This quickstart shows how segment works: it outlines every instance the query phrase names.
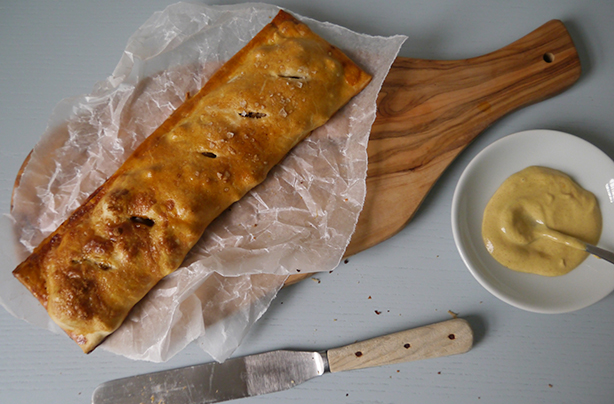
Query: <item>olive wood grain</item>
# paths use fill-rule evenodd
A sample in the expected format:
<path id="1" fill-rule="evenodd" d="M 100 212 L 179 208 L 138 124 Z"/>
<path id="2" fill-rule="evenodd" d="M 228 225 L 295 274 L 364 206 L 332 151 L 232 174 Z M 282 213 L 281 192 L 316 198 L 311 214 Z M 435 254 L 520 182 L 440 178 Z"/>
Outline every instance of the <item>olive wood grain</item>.
<path id="1" fill-rule="evenodd" d="M 327 355 L 330 371 L 334 372 L 358 369 L 439 357 L 465 353 L 470 350 L 473 344 L 473 332 L 467 321 L 459 318 L 446 321 L 375 338 L 327 351 Z"/>
<path id="2" fill-rule="evenodd" d="M 368 147 L 368 168 L 366 201 L 355 231 L 346 252 L 346 257 L 360 252 L 393 236 L 409 222 L 436 181 L 459 153 L 480 133 L 499 118 L 517 109 L 543 100 L 562 92 L 576 82 L 581 72 L 580 59 L 570 36 L 562 21 L 552 20 L 520 39 L 503 48 L 479 57 L 462 60 L 424 60 L 398 57 L 393 64 L 379 94 L 377 115 L 371 131 Z M 296 283 L 310 274 L 290 275 L 285 285 Z"/>

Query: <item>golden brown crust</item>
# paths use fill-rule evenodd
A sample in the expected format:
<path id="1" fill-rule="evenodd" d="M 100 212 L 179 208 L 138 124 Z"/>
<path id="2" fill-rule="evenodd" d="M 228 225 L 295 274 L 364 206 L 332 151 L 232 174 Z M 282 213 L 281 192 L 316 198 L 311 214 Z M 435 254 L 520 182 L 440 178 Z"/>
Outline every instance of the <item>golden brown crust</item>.
<path id="1" fill-rule="evenodd" d="M 322 125 L 351 98 L 368 84 L 370 77 L 337 49 L 310 31 L 308 27 L 283 11 L 238 53 L 215 73 L 198 94 L 187 100 L 155 131 L 141 144 L 116 172 L 97 190 L 15 270 L 14 274 L 46 308 L 51 317 L 88 353 L 109 334 L 119 327 L 131 309 L 163 277 L 176 270 L 212 220 L 256 185 L 263 181 L 271 168 L 314 129 Z"/>

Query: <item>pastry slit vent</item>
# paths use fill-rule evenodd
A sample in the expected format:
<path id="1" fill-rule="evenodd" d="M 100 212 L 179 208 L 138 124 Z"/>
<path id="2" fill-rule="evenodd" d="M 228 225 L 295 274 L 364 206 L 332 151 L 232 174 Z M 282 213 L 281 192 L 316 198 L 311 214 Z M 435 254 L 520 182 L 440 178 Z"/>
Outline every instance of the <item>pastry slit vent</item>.
<path id="1" fill-rule="evenodd" d="M 202 155 L 208 158 L 215 158 L 218 156 L 215 153 L 211 152 L 201 152 Z"/>
<path id="2" fill-rule="evenodd" d="M 148 227 L 152 227 L 155 223 L 153 220 L 145 217 L 136 216 L 132 216 L 130 219 L 133 223 L 137 224 L 141 224 L 146 226 Z"/>
<path id="3" fill-rule="evenodd" d="M 305 77 L 290 75 L 279 75 L 278 77 L 286 79 L 298 80 L 302 80 L 306 78 Z"/>
<path id="4" fill-rule="evenodd" d="M 258 112 L 248 111 L 250 112 L 243 111 L 238 114 L 242 117 L 258 119 L 263 118 L 267 116 L 267 114 Z"/>
<path id="5" fill-rule="evenodd" d="M 111 265 L 97 261 L 88 257 L 84 258 L 80 260 L 74 259 L 71 260 L 72 264 L 77 265 L 84 264 L 82 263 L 87 262 L 95 266 L 104 271 L 107 271 L 113 269 Z"/>

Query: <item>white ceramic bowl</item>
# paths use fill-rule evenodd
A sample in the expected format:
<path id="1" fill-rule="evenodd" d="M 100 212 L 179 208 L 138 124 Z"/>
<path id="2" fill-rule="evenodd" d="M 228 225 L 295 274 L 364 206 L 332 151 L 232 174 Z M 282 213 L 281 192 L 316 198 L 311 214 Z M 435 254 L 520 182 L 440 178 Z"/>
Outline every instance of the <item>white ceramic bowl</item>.
<path id="1" fill-rule="evenodd" d="M 577 137 L 565 133 L 548 130 L 531 130 L 507 136 L 488 146 L 473 159 L 462 174 L 455 190 L 452 206 L 452 230 L 458 250 L 464 262 L 477 281 L 496 297 L 512 305 L 525 310 L 542 313 L 563 313 L 581 309 L 599 301 L 614 290 L 614 265 L 590 255 L 580 266 L 564 276 L 547 277 L 513 271 L 502 266 L 488 253 L 482 241 L 481 230 L 483 211 L 494 192 L 508 176 L 532 165 L 539 165 L 557 169 L 569 175 L 582 187 L 594 193 L 599 202 L 603 218 L 603 231 L 598 245 L 607 249 L 614 249 L 614 162 L 603 152 L 591 144 Z"/>

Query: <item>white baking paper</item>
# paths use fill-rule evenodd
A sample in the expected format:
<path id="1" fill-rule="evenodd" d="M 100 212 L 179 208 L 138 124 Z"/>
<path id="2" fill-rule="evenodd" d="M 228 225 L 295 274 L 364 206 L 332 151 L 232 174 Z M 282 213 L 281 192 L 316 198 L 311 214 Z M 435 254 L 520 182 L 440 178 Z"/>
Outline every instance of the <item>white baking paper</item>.
<path id="1" fill-rule="evenodd" d="M 249 329 L 265 311 L 289 274 L 330 271 L 339 264 L 353 232 L 364 201 L 367 163 L 366 148 L 380 87 L 405 37 L 374 37 L 352 32 L 344 28 L 295 15 L 374 76 L 372 83 L 327 123 L 294 149 L 290 155 L 272 171 L 266 181 L 233 206 L 212 224 L 178 270 L 161 281 L 133 310 L 123 325 L 102 344 L 101 348 L 134 359 L 165 362 L 194 340 L 217 361 L 224 361 L 236 349 Z M 0 303 L 15 316 L 56 332 L 61 332 L 27 290 L 12 277 L 11 270 L 117 169 L 127 156 L 184 101 L 187 93 L 195 94 L 218 67 L 241 48 L 278 13 L 279 7 L 263 4 L 224 6 L 178 3 L 153 15 L 129 40 L 125 51 L 112 76 L 96 85 L 92 93 L 64 100 L 53 111 L 47 130 L 33 151 L 14 195 L 14 207 L 9 217 L 3 218 L 0 227 L 7 246 L 12 244 L 11 229 L 18 241 L 15 248 L 4 248 L 0 288 Z"/>

